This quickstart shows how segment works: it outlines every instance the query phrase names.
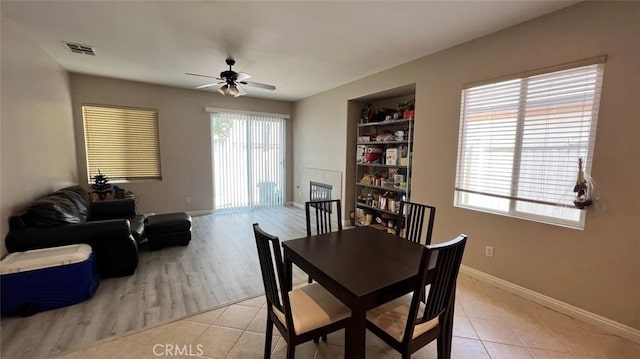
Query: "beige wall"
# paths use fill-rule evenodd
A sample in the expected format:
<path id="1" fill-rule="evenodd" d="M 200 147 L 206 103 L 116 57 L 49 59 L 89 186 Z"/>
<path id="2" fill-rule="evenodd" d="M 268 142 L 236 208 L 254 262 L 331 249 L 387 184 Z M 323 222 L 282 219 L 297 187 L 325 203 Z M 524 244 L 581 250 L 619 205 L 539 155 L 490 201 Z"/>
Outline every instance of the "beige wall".
<path id="1" fill-rule="evenodd" d="M 320 96 L 315 96 L 294 104 L 294 113 L 304 114 L 304 123 L 300 126 L 294 124 L 293 129 L 294 146 L 293 159 L 293 166 L 294 202 L 301 204 L 308 200 L 309 188 L 305 188 L 304 173 L 304 168 L 308 168 L 344 172 L 345 149 L 347 141 L 344 125 L 344 120 L 347 109 L 347 103 L 340 94 L 333 92 L 328 92 Z M 341 190 L 344 192 L 344 182 Z M 330 107 L 324 107 L 327 103 Z"/>
<path id="2" fill-rule="evenodd" d="M 294 148 L 294 183 L 300 179 L 299 168 L 323 166 L 344 171 L 354 166 L 355 146 L 344 147 L 345 135 L 354 125 L 346 125 L 348 99 L 416 82 L 416 112 L 413 184 L 412 200 L 436 205 L 438 210 L 433 241 L 444 241 L 462 232 L 470 235 L 463 264 L 640 330 L 640 192 L 637 185 L 640 175 L 640 3 L 622 2 L 584 2 L 563 10 L 417 60 L 300 101 L 294 105 Z M 455 175 L 461 89 L 464 84 L 583 59 L 603 54 L 607 55 L 592 175 L 596 179 L 601 198 L 588 210 L 585 230 L 576 230 L 452 207 Z M 353 200 L 354 184 L 344 183 L 344 199 Z M 488 244 L 495 247 L 495 258 L 484 257 L 484 249 Z M 330 137 L 334 139 L 328 147 L 326 139 Z"/>
<path id="3" fill-rule="evenodd" d="M 84 104 L 104 104 L 158 109 L 159 116 L 160 146 L 163 181 L 140 181 L 121 184 L 123 188 L 135 192 L 138 198 L 139 211 L 161 213 L 177 211 L 207 211 L 213 208 L 212 158 L 211 151 L 210 118 L 204 107 L 211 107 L 238 110 L 290 114 L 292 106 L 291 102 L 263 100 L 246 97 L 235 98 L 228 96 L 224 97 L 218 93 L 175 88 L 71 73 L 71 93 L 73 101 L 73 116 L 75 120 L 79 179 L 80 183 L 88 187 L 81 107 Z M 288 139 L 288 153 L 292 153 L 291 120 L 287 122 Z M 287 182 L 291 184 L 292 174 L 289 170 Z M 186 197 L 191 197 L 191 203 L 186 203 Z M 286 198 L 292 198 L 289 190 Z M 286 162 L 291 163 L 290 157 Z"/>
<path id="4" fill-rule="evenodd" d="M 77 182 L 76 157 L 68 76 L 64 70 L 26 35 L 18 24 L 2 16 L 1 31 L 1 161 L 0 197 L 1 205 L 0 234 L 2 239 L 2 257 L 6 252 L 4 238 L 8 230 L 8 217 L 24 210 L 31 201 L 51 191 Z"/>

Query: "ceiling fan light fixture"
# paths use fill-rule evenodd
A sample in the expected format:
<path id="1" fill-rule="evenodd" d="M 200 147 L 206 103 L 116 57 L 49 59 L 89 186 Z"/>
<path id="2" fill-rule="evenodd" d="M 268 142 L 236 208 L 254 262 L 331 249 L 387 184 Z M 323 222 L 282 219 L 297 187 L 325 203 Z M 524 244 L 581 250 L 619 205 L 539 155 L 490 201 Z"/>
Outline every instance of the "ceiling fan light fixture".
<path id="1" fill-rule="evenodd" d="M 238 97 L 240 96 L 240 92 L 236 85 L 235 84 L 231 84 L 233 85 L 229 86 L 228 92 L 229 94 L 235 96 L 233 97 Z"/>
<path id="2" fill-rule="evenodd" d="M 218 90 L 223 96 L 230 95 L 237 97 L 248 94 L 243 87 L 239 87 L 238 84 L 246 85 L 260 88 L 268 90 L 275 90 L 276 86 L 254 82 L 246 81 L 248 79 L 252 77 L 250 75 L 242 72 L 237 72 L 233 71 L 232 67 L 235 63 L 235 59 L 229 58 L 225 61 L 230 68 L 220 73 L 219 77 L 190 73 L 185 73 L 186 75 L 211 78 L 219 81 L 210 83 L 209 83 L 195 87 L 195 89 L 200 89 L 218 87 Z"/>

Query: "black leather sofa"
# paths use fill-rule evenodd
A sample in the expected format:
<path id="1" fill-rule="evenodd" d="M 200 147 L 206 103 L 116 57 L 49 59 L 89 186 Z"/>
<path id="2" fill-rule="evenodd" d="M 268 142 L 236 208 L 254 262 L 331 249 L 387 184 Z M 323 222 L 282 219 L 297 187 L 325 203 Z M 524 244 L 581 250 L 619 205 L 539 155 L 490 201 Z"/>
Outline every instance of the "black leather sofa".
<path id="1" fill-rule="evenodd" d="M 133 274 L 138 264 L 138 243 L 142 240 L 144 229 L 144 216 L 136 213 L 135 199 L 110 200 L 91 202 L 86 192 L 79 185 L 59 190 L 35 201 L 24 213 L 11 217 L 9 221 L 10 230 L 6 237 L 5 242 L 8 251 L 12 252 L 82 243 L 89 244 L 95 253 L 98 270 L 101 277 L 115 277 Z"/>

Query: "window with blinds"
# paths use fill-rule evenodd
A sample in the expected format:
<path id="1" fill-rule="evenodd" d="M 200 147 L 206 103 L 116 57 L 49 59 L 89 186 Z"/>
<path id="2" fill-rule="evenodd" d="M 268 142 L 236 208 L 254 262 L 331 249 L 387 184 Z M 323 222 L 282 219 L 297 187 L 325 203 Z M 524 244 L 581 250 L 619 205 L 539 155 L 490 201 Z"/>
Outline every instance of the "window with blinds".
<path id="1" fill-rule="evenodd" d="M 594 64 L 518 78 L 468 88 L 462 91 L 462 98 L 455 197 L 456 206 L 578 228 L 584 228 L 584 212 L 573 206 L 574 189 L 578 168 L 578 159 L 583 158 L 586 170 L 590 171 L 594 145 L 604 63 Z"/>
<path id="2" fill-rule="evenodd" d="M 98 170 L 112 181 L 124 181 L 154 179 L 161 179 L 158 120 L 158 111 L 151 109 L 144 109 L 86 105 L 82 107 L 83 112 L 88 175 L 89 179 L 98 174 Z"/>
<path id="3" fill-rule="evenodd" d="M 286 185 L 286 119 L 286 115 L 246 112 L 228 112 L 207 108 L 211 113 L 213 170 L 214 174 L 214 208 L 219 211 L 236 211 L 259 207 L 281 206 L 285 203 Z"/>

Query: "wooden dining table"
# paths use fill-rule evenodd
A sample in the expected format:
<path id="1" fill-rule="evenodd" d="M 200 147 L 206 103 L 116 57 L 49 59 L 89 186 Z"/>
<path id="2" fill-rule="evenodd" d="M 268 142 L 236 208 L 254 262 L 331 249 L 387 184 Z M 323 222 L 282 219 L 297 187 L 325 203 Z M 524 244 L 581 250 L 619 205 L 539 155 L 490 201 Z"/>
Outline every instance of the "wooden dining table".
<path id="1" fill-rule="evenodd" d="M 351 309 L 351 319 L 346 329 L 345 348 L 345 358 L 356 359 L 365 358 L 366 330 L 366 311 L 414 290 L 416 286 L 417 273 L 422 252 L 423 245 L 399 238 L 392 234 L 369 227 L 357 227 L 352 229 L 286 241 L 282 243 L 289 290 L 292 285 L 292 265 L 295 264 Z M 450 351 L 453 314 L 453 309 L 445 314 L 443 329 L 449 334 L 445 344 Z"/>

